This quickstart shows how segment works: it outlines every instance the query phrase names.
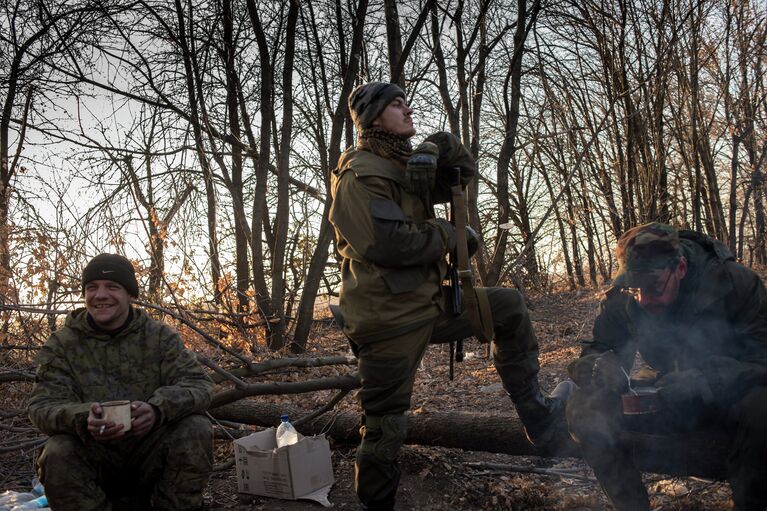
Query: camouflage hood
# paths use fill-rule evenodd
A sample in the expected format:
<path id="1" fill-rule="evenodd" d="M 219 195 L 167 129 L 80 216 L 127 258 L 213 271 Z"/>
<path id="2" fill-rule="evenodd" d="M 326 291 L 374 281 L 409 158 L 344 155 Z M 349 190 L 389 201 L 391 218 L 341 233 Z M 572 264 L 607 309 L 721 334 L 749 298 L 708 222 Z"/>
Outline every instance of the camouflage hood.
<path id="1" fill-rule="evenodd" d="M 119 339 L 131 335 L 145 327 L 147 322 L 150 318 L 144 310 L 131 306 L 131 319 L 128 325 L 115 335 L 93 327 L 88 320 L 88 313 L 85 307 L 79 308 L 73 311 L 66 316 L 64 327 L 70 329 L 78 334 L 101 340 Z"/>

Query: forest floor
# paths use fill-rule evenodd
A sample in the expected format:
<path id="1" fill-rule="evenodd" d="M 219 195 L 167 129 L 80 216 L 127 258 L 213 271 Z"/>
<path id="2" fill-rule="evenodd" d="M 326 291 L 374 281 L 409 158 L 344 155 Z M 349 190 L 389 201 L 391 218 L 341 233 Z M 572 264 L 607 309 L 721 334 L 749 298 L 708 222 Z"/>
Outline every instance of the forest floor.
<path id="1" fill-rule="evenodd" d="M 402 473 L 396 510 L 612 510 L 587 465 L 581 459 L 516 456 L 446 448 L 405 445 L 399 457 Z M 444 410 L 495 412 L 506 417 L 514 415 L 513 407 L 503 391 L 484 346 L 472 341 L 465 345 L 466 361 L 455 365 L 454 380 L 448 380 L 448 345 L 430 346 L 417 375 L 410 414 Z M 599 298 L 595 292 L 549 294 L 530 297 L 530 312 L 540 343 L 541 385 L 549 390 L 566 377 L 566 364 L 580 353 L 579 341 L 589 337 Z M 679 478 L 647 473 L 645 478 L 654 511 L 732 510 L 730 489 L 726 483 L 692 478 Z M 206 505 L 212 510 L 320 510 L 322 505 L 310 501 L 289 501 L 237 494 L 235 467 L 214 472 L 205 494 Z M 327 497 L 335 509 L 360 509 L 353 488 L 354 447 L 331 444 L 335 483 Z M 0 489 L 27 489 L 32 475 L 32 451 L 3 453 L 2 446 L 12 440 L 0 440 Z M 348 347 L 340 331 L 328 322 L 318 322 L 308 356 L 348 354 Z M 473 461 L 540 468 L 565 469 L 579 478 L 517 472 L 484 470 L 469 466 Z M 15 384 L 11 393 L 7 384 L 0 388 L 0 401 L 4 410 L 23 407 L 24 384 Z M 333 394 L 329 391 L 293 398 L 303 409 L 318 408 Z M 219 440 L 216 446 L 216 463 L 224 463 L 233 456 L 231 441 Z M 1 423 L 0 438 L 23 434 L 9 432 L 8 427 L 23 428 L 23 419 L 16 419 L 11 426 Z M 351 393 L 336 407 L 346 411 L 360 411 Z M 292 371 L 275 377 L 296 381 L 304 373 Z M 287 403 L 290 397 L 272 396 L 264 399 Z"/>

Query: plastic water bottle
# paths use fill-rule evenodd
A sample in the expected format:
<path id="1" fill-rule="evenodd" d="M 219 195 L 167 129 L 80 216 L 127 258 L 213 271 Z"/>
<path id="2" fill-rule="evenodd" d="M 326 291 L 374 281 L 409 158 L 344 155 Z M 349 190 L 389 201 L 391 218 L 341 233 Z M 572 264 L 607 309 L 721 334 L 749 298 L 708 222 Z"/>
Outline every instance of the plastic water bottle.
<path id="1" fill-rule="evenodd" d="M 11 511 L 16 511 L 37 510 L 48 507 L 48 501 L 45 495 L 44 495 L 31 500 L 20 504 L 16 506 L 11 508 Z"/>
<path id="2" fill-rule="evenodd" d="M 25 492 L 19 492 L 8 490 L 7 491 L 0 493 L 0 506 L 9 508 L 16 505 L 29 501 L 38 497 L 35 493 Z"/>
<path id="3" fill-rule="evenodd" d="M 32 480 L 33 487 L 31 492 L 19 492 L 11 490 L 0 492 L 0 511 L 10 511 L 15 507 L 23 503 L 31 501 L 44 494 L 44 487 L 36 476 Z"/>
<path id="4" fill-rule="evenodd" d="M 32 482 L 33 487 L 32 489 L 32 493 L 39 497 L 40 496 L 44 495 L 44 487 L 37 477 L 33 477 Z"/>
<path id="5" fill-rule="evenodd" d="M 282 415 L 280 424 L 276 430 L 276 442 L 278 448 L 294 444 L 298 442 L 298 434 L 295 428 L 289 421 L 288 415 Z"/>

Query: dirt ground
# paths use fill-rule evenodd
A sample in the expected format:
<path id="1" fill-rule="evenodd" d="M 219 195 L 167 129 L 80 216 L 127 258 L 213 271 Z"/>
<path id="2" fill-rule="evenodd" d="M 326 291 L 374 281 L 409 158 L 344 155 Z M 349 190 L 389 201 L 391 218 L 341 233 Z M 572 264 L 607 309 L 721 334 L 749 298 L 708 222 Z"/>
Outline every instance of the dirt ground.
<path id="1" fill-rule="evenodd" d="M 580 459 L 524 457 L 444 448 L 407 445 L 401 450 L 400 463 L 402 474 L 397 505 L 397 510 L 611 510 L 588 467 Z M 411 411 L 418 413 L 440 410 L 499 412 L 512 415 L 513 406 L 503 392 L 490 360 L 486 358 L 484 346 L 469 341 L 465 346 L 466 360 L 455 366 L 455 378 L 449 381 L 447 345 L 430 347 L 417 376 Z M 530 298 L 531 314 L 540 343 L 541 381 L 544 389 L 551 389 L 565 377 L 565 367 L 579 352 L 579 340 L 588 338 L 597 309 L 598 295 L 593 293 L 564 293 Z M 729 487 L 724 483 L 691 478 L 672 478 L 659 474 L 644 474 L 654 510 L 732 510 Z M 212 510 L 320 510 L 322 505 L 310 501 L 286 501 L 238 494 L 234 466 L 214 473 L 205 494 L 206 506 Z M 22 418 L 7 419 L 5 412 L 0 419 L 0 489 L 27 489 L 32 475 L 32 450 L 4 452 L 3 447 L 30 433 Z M 360 509 L 353 488 L 353 446 L 331 444 L 335 482 L 327 498 L 335 509 Z M 347 353 L 346 343 L 333 324 L 319 322 L 309 356 Z M 332 395 L 328 392 L 311 396 L 258 398 L 299 405 L 305 409 L 320 408 Z M 4 384 L 0 396 L 5 410 L 23 407 L 24 385 L 15 384 L 12 393 Z M 478 469 L 469 464 L 477 462 L 514 465 L 527 470 L 544 468 L 564 475 L 538 474 L 518 471 Z M 216 463 L 223 464 L 232 457 L 231 441 L 219 440 L 216 447 Z M 337 406 L 344 411 L 360 411 L 350 394 Z M 297 382 L 306 373 L 295 371 L 271 376 Z"/>

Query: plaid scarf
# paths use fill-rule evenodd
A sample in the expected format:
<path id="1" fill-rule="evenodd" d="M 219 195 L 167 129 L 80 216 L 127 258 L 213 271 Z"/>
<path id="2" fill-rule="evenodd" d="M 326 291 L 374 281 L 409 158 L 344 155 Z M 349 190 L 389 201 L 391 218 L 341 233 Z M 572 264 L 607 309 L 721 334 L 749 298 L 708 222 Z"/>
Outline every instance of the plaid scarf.
<path id="1" fill-rule="evenodd" d="M 363 130 L 359 132 L 357 148 L 363 150 L 367 150 L 379 156 L 401 162 L 405 165 L 412 152 L 412 144 L 408 138 L 374 127 Z"/>

